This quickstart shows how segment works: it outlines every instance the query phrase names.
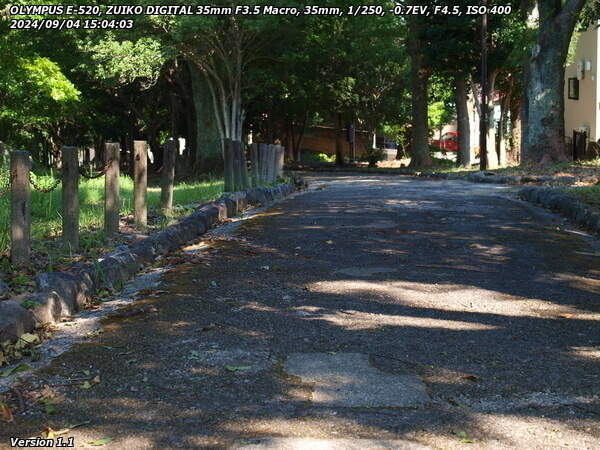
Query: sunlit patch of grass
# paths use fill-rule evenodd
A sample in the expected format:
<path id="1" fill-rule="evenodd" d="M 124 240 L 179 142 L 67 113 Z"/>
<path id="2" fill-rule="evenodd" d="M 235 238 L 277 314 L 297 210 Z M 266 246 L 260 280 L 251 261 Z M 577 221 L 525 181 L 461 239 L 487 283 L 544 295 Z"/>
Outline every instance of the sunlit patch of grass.
<path id="1" fill-rule="evenodd" d="M 99 245 L 106 239 L 102 231 L 104 219 L 104 177 L 92 180 L 82 179 L 79 184 L 80 216 L 79 220 L 81 248 L 82 254 Z M 62 228 L 62 191 L 60 186 L 50 193 L 41 193 L 32 189 L 31 194 L 32 237 L 34 249 L 44 253 L 48 246 L 48 241 L 55 240 L 61 236 Z M 223 191 L 223 180 L 215 178 L 196 182 L 189 181 L 176 184 L 174 191 L 174 207 L 197 203 L 209 202 L 219 197 Z M 0 253 L 7 254 L 10 246 L 10 193 L 0 196 Z M 121 175 L 119 182 L 120 186 L 121 206 L 120 211 L 121 215 L 128 215 L 133 213 L 133 181 L 129 176 Z M 160 187 L 148 187 L 148 209 L 158 211 L 160 204 Z M 35 177 L 42 187 L 50 186 L 54 180 L 51 175 Z"/>

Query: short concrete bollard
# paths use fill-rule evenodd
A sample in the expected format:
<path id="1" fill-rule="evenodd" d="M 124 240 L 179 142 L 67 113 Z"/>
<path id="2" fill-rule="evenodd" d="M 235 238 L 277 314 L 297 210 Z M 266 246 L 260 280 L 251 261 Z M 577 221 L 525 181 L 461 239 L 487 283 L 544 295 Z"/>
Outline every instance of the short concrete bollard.
<path id="1" fill-rule="evenodd" d="M 244 190 L 249 188 L 250 186 L 249 178 L 248 173 L 246 153 L 246 147 L 245 143 L 240 141 L 241 142 L 237 142 L 239 149 L 241 169 L 241 186 L 240 190 Z"/>
<path id="2" fill-rule="evenodd" d="M 105 143 L 105 159 L 107 166 L 105 177 L 105 231 L 108 236 L 113 236 L 119 232 L 119 219 L 120 205 L 119 186 L 120 164 L 120 143 Z"/>
<path id="3" fill-rule="evenodd" d="M 174 182 L 175 176 L 175 159 L 178 146 L 178 142 L 173 138 L 169 138 L 165 143 L 164 148 L 164 153 L 161 183 L 161 208 L 164 214 L 169 214 L 172 209 L 173 203 Z"/>
<path id="4" fill-rule="evenodd" d="M 235 192 L 234 175 L 234 155 L 233 144 L 230 139 L 225 139 L 223 143 L 224 153 L 224 192 Z"/>
<path id="5" fill-rule="evenodd" d="M 62 232 L 63 243 L 67 250 L 72 251 L 77 251 L 79 247 L 79 194 L 78 190 L 79 180 L 79 149 L 76 147 L 63 147 L 62 150 Z"/>
<path id="6" fill-rule="evenodd" d="M 145 227 L 147 224 L 147 169 L 148 145 L 146 141 L 134 141 L 134 214 L 134 218 L 136 225 Z"/>
<path id="7" fill-rule="evenodd" d="M 260 181 L 259 150 L 259 145 L 254 142 L 251 146 L 251 182 L 253 187 L 256 187 L 260 185 Z"/>
<path id="8" fill-rule="evenodd" d="M 284 157 L 285 150 L 283 146 L 277 144 L 276 149 L 275 170 L 274 181 L 277 181 L 278 179 L 283 177 Z"/>
<path id="9" fill-rule="evenodd" d="M 30 190 L 30 183 L 29 176 L 31 165 L 28 151 L 13 151 L 11 154 L 10 171 L 11 181 L 11 263 L 17 267 L 23 267 L 28 265 L 30 261 L 31 237 L 30 239 L 31 219 Z"/>

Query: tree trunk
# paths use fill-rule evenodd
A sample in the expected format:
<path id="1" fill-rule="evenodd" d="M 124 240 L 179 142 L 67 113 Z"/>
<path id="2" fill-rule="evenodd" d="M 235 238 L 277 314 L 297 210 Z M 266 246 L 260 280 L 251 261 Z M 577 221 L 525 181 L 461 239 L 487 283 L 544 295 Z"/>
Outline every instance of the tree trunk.
<path id="1" fill-rule="evenodd" d="M 410 72 L 411 78 L 412 102 L 412 132 L 411 161 L 409 167 L 418 169 L 429 167 L 433 164 L 429 153 L 428 134 L 428 80 L 429 74 L 424 64 L 424 55 L 420 38 L 420 27 L 417 22 L 417 19 L 413 19 L 409 27 L 409 51 L 411 59 L 411 68 Z"/>
<path id="2" fill-rule="evenodd" d="M 470 129 L 470 125 L 467 100 L 467 90 L 466 75 L 459 72 L 455 77 L 455 97 L 457 117 L 458 145 L 459 146 L 457 158 L 457 162 L 459 166 L 468 168 L 471 167 Z"/>
<path id="3" fill-rule="evenodd" d="M 488 91 L 487 95 L 488 105 L 487 104 L 488 112 L 487 116 L 488 120 L 487 141 L 487 169 L 494 169 L 498 168 L 498 156 L 496 148 L 496 136 L 497 132 L 496 125 L 494 118 L 494 100 L 495 82 L 499 71 L 497 70 L 491 72 L 487 83 Z"/>
<path id="4" fill-rule="evenodd" d="M 540 14 L 540 24 L 537 40 L 526 68 L 526 120 L 523 125 L 522 163 L 544 164 L 566 160 L 565 149 L 564 104 L 564 66 L 572 33 L 580 12 L 586 0 L 567 0 L 563 7 L 560 2 L 539 2 Z"/>
<path id="5" fill-rule="evenodd" d="M 204 76 L 193 63 L 188 64 L 190 72 L 192 91 L 192 95 L 195 112 L 196 127 L 195 125 L 196 137 L 195 168 L 210 171 L 215 171 L 222 172 L 223 166 L 221 143 L 221 139 L 217 125 L 210 92 Z"/>

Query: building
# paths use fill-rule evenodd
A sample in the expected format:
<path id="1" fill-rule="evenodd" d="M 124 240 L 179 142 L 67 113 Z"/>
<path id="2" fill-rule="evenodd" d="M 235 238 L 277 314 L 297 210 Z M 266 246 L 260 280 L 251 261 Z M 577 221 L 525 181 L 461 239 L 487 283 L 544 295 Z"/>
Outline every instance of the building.
<path id="1" fill-rule="evenodd" d="M 574 34 L 572 45 L 575 44 L 575 50 L 574 55 L 570 55 L 568 64 L 565 69 L 565 84 L 564 88 L 565 104 L 564 118 L 565 122 L 565 131 L 568 143 L 572 144 L 574 132 L 581 133 L 585 132 L 588 141 L 596 142 L 600 137 L 600 95 L 598 73 L 598 67 L 600 47 L 599 43 L 600 35 L 597 27 L 593 26 L 587 31 Z"/>

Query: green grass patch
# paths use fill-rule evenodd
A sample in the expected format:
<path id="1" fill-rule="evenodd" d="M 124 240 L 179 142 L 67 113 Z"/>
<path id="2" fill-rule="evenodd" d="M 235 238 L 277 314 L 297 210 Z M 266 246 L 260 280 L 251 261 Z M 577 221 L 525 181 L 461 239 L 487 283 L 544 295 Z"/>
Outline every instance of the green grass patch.
<path id="1" fill-rule="evenodd" d="M 49 269 L 55 269 L 62 255 L 50 251 L 50 247 L 56 247 L 56 241 L 61 235 L 62 225 L 61 204 L 62 192 L 60 187 L 49 193 L 41 193 L 32 189 L 31 198 L 33 250 L 48 257 L 47 265 Z M 81 179 L 79 187 L 80 207 L 80 231 L 81 253 L 85 253 L 98 246 L 104 241 L 103 227 L 104 215 L 104 177 L 92 180 Z M 174 189 L 174 206 L 180 206 L 195 203 L 209 202 L 219 197 L 223 191 L 223 180 L 215 178 L 196 182 L 192 181 L 177 183 Z M 0 195 L 0 252 L 7 257 L 10 246 L 10 194 Z M 133 214 L 133 179 L 123 174 L 120 178 L 121 216 Z M 152 186 L 148 188 L 148 211 L 158 214 L 160 202 L 160 187 Z M 49 175 L 35 177 L 42 188 L 52 185 L 54 178 Z M 168 220 L 160 220 L 158 228 L 167 224 Z M 175 216 L 185 214 L 185 210 L 175 211 Z"/>
<path id="2" fill-rule="evenodd" d="M 563 193 L 564 192 L 575 197 L 579 200 L 592 206 L 596 208 L 600 208 L 600 185 L 593 185 L 595 186 L 578 187 L 566 189 L 563 189 Z"/>

